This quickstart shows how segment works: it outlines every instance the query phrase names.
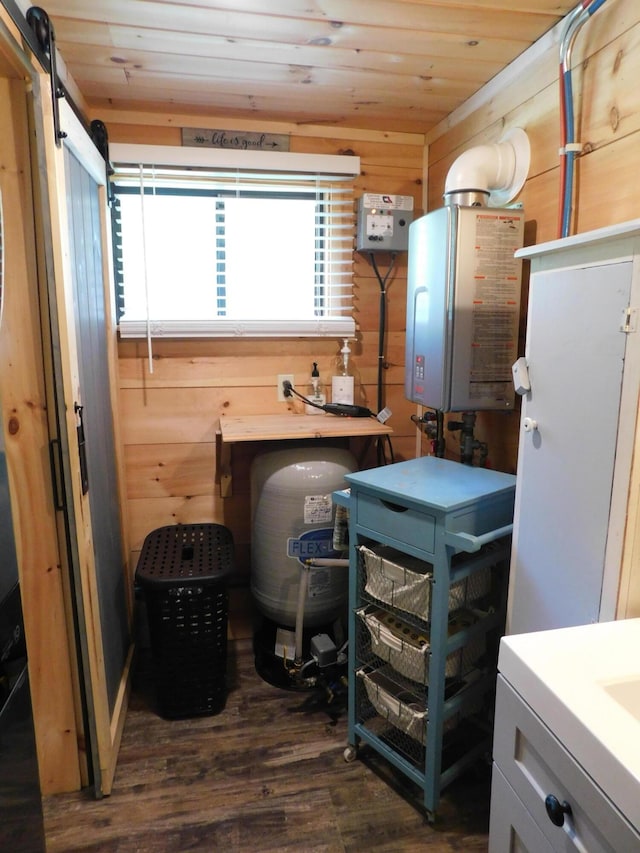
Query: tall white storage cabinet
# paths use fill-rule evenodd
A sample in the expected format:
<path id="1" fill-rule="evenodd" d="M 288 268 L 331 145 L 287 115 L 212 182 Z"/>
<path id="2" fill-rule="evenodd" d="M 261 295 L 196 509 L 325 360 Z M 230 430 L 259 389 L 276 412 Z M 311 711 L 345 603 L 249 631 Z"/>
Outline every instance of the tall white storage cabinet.
<path id="1" fill-rule="evenodd" d="M 516 255 L 532 260 L 525 356 L 529 387 L 523 398 L 519 447 L 507 628 L 509 634 L 564 627 L 635 615 L 638 580 L 633 571 L 637 518 L 638 452 L 634 464 L 640 372 L 640 333 L 637 329 L 637 311 L 640 307 L 640 220 L 520 250 Z M 527 376 L 519 379 L 526 386 Z"/>

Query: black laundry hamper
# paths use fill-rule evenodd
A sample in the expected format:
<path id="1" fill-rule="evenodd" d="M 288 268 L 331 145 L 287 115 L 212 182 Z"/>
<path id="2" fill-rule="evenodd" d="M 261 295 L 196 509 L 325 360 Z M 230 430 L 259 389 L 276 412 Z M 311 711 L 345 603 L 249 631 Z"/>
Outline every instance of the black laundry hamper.
<path id="1" fill-rule="evenodd" d="M 227 694 L 226 674 L 227 668 L 228 578 L 233 568 L 234 546 L 231 532 L 221 524 L 166 525 L 153 531 L 145 539 L 136 570 L 136 579 L 144 595 L 147 611 L 158 713 L 164 718 L 174 719 L 217 714 L 224 708 Z"/>

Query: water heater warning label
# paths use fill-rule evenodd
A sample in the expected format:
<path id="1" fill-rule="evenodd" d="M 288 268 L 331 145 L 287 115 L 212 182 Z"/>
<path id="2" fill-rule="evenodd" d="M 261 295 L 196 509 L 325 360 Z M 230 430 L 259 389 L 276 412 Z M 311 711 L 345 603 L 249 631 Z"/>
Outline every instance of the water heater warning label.
<path id="1" fill-rule="evenodd" d="M 307 495 L 304 499 L 304 524 L 326 523 L 330 523 L 332 519 L 332 500 L 331 495 Z"/>
<path id="2" fill-rule="evenodd" d="M 514 255 L 521 244 L 522 215 L 500 212 L 484 212 L 477 215 L 474 252 L 474 291 L 472 301 L 468 396 L 470 400 L 504 399 L 506 407 L 511 394 L 510 383 L 510 367 L 517 353 L 519 313 L 520 270 L 521 263 Z"/>
<path id="3" fill-rule="evenodd" d="M 500 293 L 505 284 L 510 284 L 512 291 L 520 279 L 520 261 L 513 256 L 521 244 L 520 232 L 521 224 L 521 216 L 500 214 L 479 214 L 476 219 L 475 272 L 479 295 L 484 291 L 489 295 L 500 297 Z M 495 292 L 495 287 L 500 287 L 500 291 Z"/>

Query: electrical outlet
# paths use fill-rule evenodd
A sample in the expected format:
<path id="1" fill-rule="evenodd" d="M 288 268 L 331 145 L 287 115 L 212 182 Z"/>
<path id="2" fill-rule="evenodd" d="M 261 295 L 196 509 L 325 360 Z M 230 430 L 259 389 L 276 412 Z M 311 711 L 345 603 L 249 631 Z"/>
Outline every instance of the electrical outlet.
<path id="1" fill-rule="evenodd" d="M 283 382 L 288 380 L 294 387 L 294 374 L 279 374 L 277 377 L 277 397 L 278 401 L 282 402 L 293 399 L 291 397 L 285 398 L 283 388 Z"/>

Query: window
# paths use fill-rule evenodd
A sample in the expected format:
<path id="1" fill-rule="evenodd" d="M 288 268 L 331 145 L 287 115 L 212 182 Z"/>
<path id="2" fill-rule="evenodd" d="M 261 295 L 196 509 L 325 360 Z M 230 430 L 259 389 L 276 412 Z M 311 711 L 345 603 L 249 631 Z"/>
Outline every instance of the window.
<path id="1" fill-rule="evenodd" d="M 157 336 L 353 336 L 355 328 L 352 312 L 352 278 L 354 222 L 352 177 L 359 168 L 359 157 L 319 158 L 349 162 L 350 175 L 299 171 L 309 155 L 268 154 L 271 163 L 294 162 L 298 170 L 167 165 L 167 148 L 148 148 L 164 165 L 118 162 L 114 149 L 138 146 L 112 146 L 116 266 L 119 326 L 122 337 Z M 219 154 L 216 150 L 176 149 L 182 156 Z M 245 156 L 248 165 L 256 165 L 256 153 L 222 151 L 221 155 Z"/>

